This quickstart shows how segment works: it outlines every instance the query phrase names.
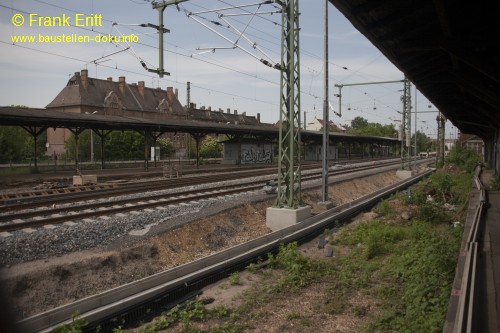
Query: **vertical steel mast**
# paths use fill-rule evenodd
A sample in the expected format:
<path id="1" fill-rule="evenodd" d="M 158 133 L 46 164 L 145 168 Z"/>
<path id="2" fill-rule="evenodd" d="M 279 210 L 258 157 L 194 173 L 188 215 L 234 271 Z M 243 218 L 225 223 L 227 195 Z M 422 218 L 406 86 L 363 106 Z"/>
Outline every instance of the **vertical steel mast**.
<path id="1" fill-rule="evenodd" d="M 401 170 L 411 171 L 411 83 L 406 77 L 404 80 L 404 85 L 403 94 L 401 98 L 403 104 L 402 121 L 402 129 L 403 133 L 401 147 Z"/>
<path id="2" fill-rule="evenodd" d="M 328 192 L 328 174 L 329 144 L 329 131 L 330 127 L 329 114 L 329 99 L 328 95 L 329 89 L 329 82 L 328 78 L 329 72 L 328 49 L 328 0 L 325 0 L 324 37 L 324 86 L 323 115 L 323 139 L 322 162 L 322 201 L 327 203 L 329 199 Z"/>
<path id="3" fill-rule="evenodd" d="M 295 209 L 302 205 L 301 191 L 300 144 L 301 140 L 300 135 L 300 73 L 299 50 L 299 15 L 298 0 L 285 0 L 280 2 L 282 3 L 282 29 L 280 95 L 280 120 L 279 143 L 278 170 L 278 178 L 277 197 L 275 206 L 279 208 L 286 208 Z"/>

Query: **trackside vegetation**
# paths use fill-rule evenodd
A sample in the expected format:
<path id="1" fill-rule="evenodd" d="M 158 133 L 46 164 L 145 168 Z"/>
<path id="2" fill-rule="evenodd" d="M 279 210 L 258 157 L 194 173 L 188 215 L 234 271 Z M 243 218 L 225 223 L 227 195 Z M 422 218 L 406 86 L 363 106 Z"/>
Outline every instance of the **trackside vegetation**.
<path id="1" fill-rule="evenodd" d="M 325 230 L 324 234 L 334 254 L 332 258 L 321 256 L 307 256 L 297 243 L 283 244 L 277 253 L 248 266 L 247 271 L 253 278 L 243 278 L 240 273 L 233 273 L 228 280 L 227 286 L 251 284 L 239 297 L 239 305 L 233 308 L 223 305 L 209 307 L 201 296 L 180 307 L 176 307 L 147 323 L 128 329 L 117 327 L 113 332 L 242 332 L 263 331 L 263 327 L 270 327 L 270 332 L 306 332 L 325 331 L 325 325 L 330 325 L 333 332 L 337 321 L 351 318 L 352 332 L 442 332 L 456 266 L 467 208 L 468 193 L 472 185 L 472 175 L 468 167 L 471 159 L 468 152 L 460 158 L 461 151 L 457 151 L 453 158 L 428 178 L 404 192 L 400 192 L 383 201 L 369 214 L 370 218 L 360 220 L 334 229 L 338 231 Z M 68 328 L 65 332 L 79 332 Z"/>

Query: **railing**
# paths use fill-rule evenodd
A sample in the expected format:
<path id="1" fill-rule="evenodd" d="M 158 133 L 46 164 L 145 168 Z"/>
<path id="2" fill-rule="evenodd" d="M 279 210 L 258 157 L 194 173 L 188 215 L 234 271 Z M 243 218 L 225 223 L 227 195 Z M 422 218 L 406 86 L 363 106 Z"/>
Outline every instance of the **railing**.
<path id="1" fill-rule="evenodd" d="M 464 251 L 466 252 L 458 305 L 453 328 L 453 333 L 466 333 L 475 332 L 476 312 L 474 308 L 476 301 L 476 283 L 478 271 L 478 252 L 480 237 L 482 226 L 483 214 L 486 203 L 486 196 L 485 189 L 480 179 L 482 169 L 481 165 L 478 165 L 475 172 L 474 181 L 479 192 L 479 203 L 475 211 L 474 217 L 467 238 Z"/>

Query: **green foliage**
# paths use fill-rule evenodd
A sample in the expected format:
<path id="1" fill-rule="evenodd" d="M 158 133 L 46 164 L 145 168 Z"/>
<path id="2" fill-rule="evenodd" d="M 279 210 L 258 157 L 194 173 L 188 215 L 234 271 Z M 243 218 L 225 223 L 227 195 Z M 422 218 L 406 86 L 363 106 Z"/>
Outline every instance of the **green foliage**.
<path id="1" fill-rule="evenodd" d="M 174 326 L 180 323 L 184 324 L 180 332 L 199 332 L 189 324 L 192 321 L 205 321 L 213 316 L 205 307 L 198 297 L 197 298 L 188 302 L 182 307 L 178 305 L 173 308 L 167 313 L 156 318 L 151 322 L 141 327 L 138 333 L 149 333 L 163 330 Z M 221 309 L 217 308 L 215 311 L 219 316 L 221 313 Z"/>
<path id="2" fill-rule="evenodd" d="M 144 159 L 145 152 L 145 148 L 144 137 L 140 133 L 133 131 L 113 131 L 107 136 L 105 144 L 105 154 L 106 158 L 116 160 L 123 159 L 127 160 Z"/>
<path id="3" fill-rule="evenodd" d="M 70 324 L 66 324 L 58 326 L 51 331 L 51 333 L 79 333 L 83 332 L 83 330 L 88 323 L 88 321 L 79 317 L 79 313 L 77 312 L 72 315 L 72 321 Z"/>
<path id="4" fill-rule="evenodd" d="M 390 253 L 394 250 L 394 244 L 406 237 L 406 230 L 404 226 L 392 225 L 388 225 L 380 221 L 374 221 L 370 223 L 364 223 L 360 225 L 353 230 L 344 234 L 344 237 L 336 241 L 336 244 L 355 246 L 363 257 L 367 259 L 370 259 Z"/>
<path id="5" fill-rule="evenodd" d="M 378 205 L 376 209 L 378 213 L 384 216 L 391 216 L 395 213 L 394 212 L 393 208 L 392 208 L 389 200 L 382 200 Z"/>
<path id="6" fill-rule="evenodd" d="M 121 160 L 129 160 L 144 159 L 144 138 L 140 133 L 133 131 L 112 131 L 105 139 L 104 146 L 106 159 Z M 90 130 L 85 130 L 78 136 L 79 152 L 79 161 L 86 161 L 90 160 L 91 150 L 91 137 Z M 66 156 L 71 159 L 75 159 L 76 149 L 76 140 L 74 135 L 72 134 L 69 139 L 65 142 Z M 94 146 L 94 159 L 97 160 L 101 158 L 101 144 L 100 139 L 94 132 L 93 136 Z"/>
<path id="7" fill-rule="evenodd" d="M 448 155 L 445 159 L 445 163 L 457 166 L 461 168 L 470 173 L 472 173 L 477 165 L 481 162 L 481 157 L 476 152 L 471 150 L 467 150 L 459 146 L 455 146 L 454 148 L 449 151 Z"/>
<path id="8" fill-rule="evenodd" d="M 397 137 L 397 131 L 392 123 L 388 125 L 384 125 L 377 123 L 371 123 L 362 117 L 355 117 L 351 122 L 351 127 L 348 131 L 348 133 L 353 134 L 366 135 L 386 137 Z"/>
<path id="9" fill-rule="evenodd" d="M 441 203 L 446 203 L 448 198 L 452 196 L 452 192 L 451 192 L 454 181 L 449 173 L 444 172 L 441 170 L 434 173 L 430 178 L 431 183 L 433 188 L 437 193 L 436 200 Z"/>
<path id="10" fill-rule="evenodd" d="M 433 144 L 433 139 L 429 137 L 424 133 L 417 131 L 416 136 L 417 134 L 417 153 L 424 152 L 434 151 Z M 415 134 L 413 134 L 411 140 L 412 143 L 415 142 Z"/>
<path id="11" fill-rule="evenodd" d="M 365 118 L 358 116 L 351 121 L 351 128 L 355 130 L 362 129 L 368 126 L 369 122 Z"/>
<path id="12" fill-rule="evenodd" d="M 14 162 L 23 161 L 33 158 L 34 149 L 33 145 L 34 141 L 33 137 L 25 130 L 21 127 L 17 126 L 0 126 L 0 162 L 5 162 L 16 161 Z M 47 139 L 46 130 L 37 137 L 37 158 L 43 157 L 46 151 L 45 146 Z"/>
<path id="13" fill-rule="evenodd" d="M 441 332 L 449 298 L 450 290 L 456 266 L 456 259 L 460 242 L 460 233 L 452 233 L 445 223 L 437 227 L 425 222 L 415 221 L 409 228 L 408 237 L 405 242 L 400 242 L 397 250 L 404 255 L 395 257 L 384 265 L 381 275 L 384 279 L 383 285 L 388 284 L 392 286 L 387 290 L 381 286 L 376 292 L 383 300 L 383 314 L 376 319 L 372 326 L 371 330 L 384 331 L 411 332 Z"/>
<path id="14" fill-rule="evenodd" d="M 231 285 L 239 285 L 241 283 L 240 279 L 240 275 L 238 271 L 231 273 L 229 277 L 229 281 Z"/>
<path id="15" fill-rule="evenodd" d="M 293 242 L 286 245 L 281 244 L 278 255 L 276 257 L 276 265 L 277 267 L 285 270 L 285 275 L 279 279 L 273 289 L 276 292 L 281 292 L 289 290 L 297 290 L 308 285 L 317 278 L 319 273 L 323 271 L 325 267 L 319 262 L 309 260 L 300 254 L 297 243 Z"/>
<path id="16" fill-rule="evenodd" d="M 428 202 L 419 205 L 417 211 L 415 218 L 419 220 L 425 221 L 433 224 L 437 224 L 442 223 L 448 220 L 450 216 L 446 212 L 441 206 L 434 203 Z"/>
<path id="17" fill-rule="evenodd" d="M 222 157 L 223 149 L 221 145 L 218 141 L 217 138 L 208 136 L 202 142 L 200 146 L 200 157 L 203 158 L 218 158 Z"/>
<path id="18" fill-rule="evenodd" d="M 500 176 L 498 175 L 496 175 L 492 182 L 491 186 L 491 190 L 495 191 L 499 191 L 500 189 Z"/>
<path id="19" fill-rule="evenodd" d="M 160 156 L 164 158 L 167 158 L 171 156 L 175 151 L 174 145 L 173 145 L 172 141 L 168 138 L 160 138 L 157 140 L 157 144 L 160 148 Z"/>

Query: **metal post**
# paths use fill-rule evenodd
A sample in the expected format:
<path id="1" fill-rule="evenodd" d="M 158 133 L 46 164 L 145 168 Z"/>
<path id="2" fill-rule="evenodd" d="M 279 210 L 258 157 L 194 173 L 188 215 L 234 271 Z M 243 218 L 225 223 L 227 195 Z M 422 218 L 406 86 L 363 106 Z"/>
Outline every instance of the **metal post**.
<path id="1" fill-rule="evenodd" d="M 324 37 L 324 91 L 323 114 L 323 143 L 322 166 L 322 201 L 327 203 L 328 199 L 328 164 L 329 142 L 329 119 L 328 82 L 329 67 L 328 64 L 328 0 L 325 1 Z"/>
<path id="2" fill-rule="evenodd" d="M 91 145 L 91 162 L 93 165 L 94 159 L 94 149 L 93 134 L 93 130 L 91 129 L 90 137 Z"/>
<path id="3" fill-rule="evenodd" d="M 411 160 L 410 156 L 411 146 L 411 84 L 409 80 L 405 78 L 404 81 L 404 85 L 403 94 L 401 98 L 403 103 L 402 122 L 403 127 L 402 148 L 402 153 L 401 170 L 411 171 Z"/>
<path id="4" fill-rule="evenodd" d="M 279 208 L 287 208 L 296 209 L 302 204 L 301 189 L 300 146 L 300 72 L 299 49 L 299 19 L 298 0 L 287 0 L 282 2 L 282 32 L 281 63 L 280 68 L 281 72 L 280 85 L 280 119 L 279 144 L 277 197 L 275 206 Z"/>
<path id="5" fill-rule="evenodd" d="M 417 109 L 417 88 L 415 85 L 415 104 L 414 117 L 415 123 L 414 128 L 414 136 L 415 134 L 414 143 L 415 148 L 414 155 L 414 170 L 416 170 L 417 166 Z"/>

